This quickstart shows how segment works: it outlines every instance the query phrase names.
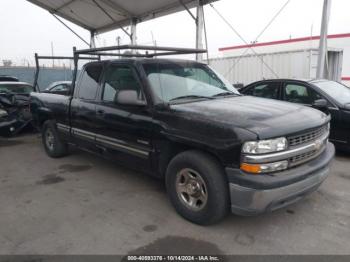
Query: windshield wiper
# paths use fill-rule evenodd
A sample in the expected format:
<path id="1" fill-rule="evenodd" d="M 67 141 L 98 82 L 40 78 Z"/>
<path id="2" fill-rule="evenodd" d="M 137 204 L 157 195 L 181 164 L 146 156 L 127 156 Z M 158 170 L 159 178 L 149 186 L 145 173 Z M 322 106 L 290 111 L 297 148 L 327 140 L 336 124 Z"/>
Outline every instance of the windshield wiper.
<path id="1" fill-rule="evenodd" d="M 213 97 L 228 96 L 233 95 L 238 96 L 240 95 L 233 92 L 229 91 L 226 92 L 224 92 L 211 96 Z"/>
<path id="2" fill-rule="evenodd" d="M 170 101 L 185 99 L 198 99 L 196 98 L 203 99 L 213 99 L 213 97 L 204 96 L 198 95 L 185 95 L 187 96 L 182 96 L 171 99 Z"/>

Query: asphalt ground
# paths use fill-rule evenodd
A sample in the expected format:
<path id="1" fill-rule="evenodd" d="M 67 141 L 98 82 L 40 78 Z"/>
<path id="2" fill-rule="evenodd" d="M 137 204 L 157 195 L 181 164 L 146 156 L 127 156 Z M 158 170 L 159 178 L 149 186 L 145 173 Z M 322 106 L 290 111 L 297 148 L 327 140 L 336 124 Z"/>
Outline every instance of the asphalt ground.
<path id="1" fill-rule="evenodd" d="M 243 217 L 231 215 L 219 224 L 205 227 L 195 225 L 181 218 L 172 207 L 166 195 L 163 182 L 142 174 L 119 166 L 114 163 L 78 150 L 73 150 L 69 156 L 58 159 L 51 159 L 45 153 L 38 134 L 27 134 L 13 139 L 0 139 L 0 254 L 183 254 L 187 253 L 210 254 L 350 254 L 350 154 L 338 153 L 333 163 L 330 176 L 318 190 L 299 202 L 281 210 L 253 217 Z"/>

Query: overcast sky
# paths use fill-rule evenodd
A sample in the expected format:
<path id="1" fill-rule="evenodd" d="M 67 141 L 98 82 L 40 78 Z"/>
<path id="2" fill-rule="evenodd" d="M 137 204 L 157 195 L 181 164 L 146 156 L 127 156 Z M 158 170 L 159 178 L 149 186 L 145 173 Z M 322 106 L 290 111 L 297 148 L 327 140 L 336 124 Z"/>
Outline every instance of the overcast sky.
<path id="1" fill-rule="evenodd" d="M 72 55 L 72 46 L 79 48 L 86 48 L 85 44 L 68 30 L 46 11 L 24 0 L 0 0 L 0 26 L 1 30 L 0 43 L 0 64 L 3 59 L 12 59 L 18 66 L 26 59 L 33 63 L 34 53 L 51 54 L 51 42 L 53 42 L 55 55 Z M 299 37 L 314 35 L 319 35 L 323 0 L 290 0 L 290 2 L 281 14 L 260 38 L 257 42 L 269 41 Z M 253 41 L 265 26 L 287 0 L 221 0 L 213 4 L 216 8 L 248 42 Z M 194 47 L 195 41 L 195 23 L 186 11 L 143 23 L 138 25 L 137 34 L 137 44 L 152 44 L 152 34 L 158 45 L 189 47 Z M 210 6 L 206 6 L 205 11 L 207 26 L 210 55 L 216 56 L 220 47 L 243 44 L 240 40 L 213 10 Z M 350 18 L 349 14 L 350 0 L 333 0 L 329 29 L 329 34 L 350 33 Z M 129 39 L 120 29 L 97 36 L 97 46 L 110 45 L 115 45 L 117 36 L 121 37 L 122 44 L 129 44 Z M 85 30 L 71 24 L 72 28 L 87 40 L 89 39 L 89 33 Z"/>

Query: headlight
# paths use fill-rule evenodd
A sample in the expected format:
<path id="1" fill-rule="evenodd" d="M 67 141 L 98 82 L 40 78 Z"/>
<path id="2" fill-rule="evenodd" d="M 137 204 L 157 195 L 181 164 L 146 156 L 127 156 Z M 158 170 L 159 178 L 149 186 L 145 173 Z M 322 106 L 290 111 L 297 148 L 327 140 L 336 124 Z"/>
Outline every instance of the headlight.
<path id="1" fill-rule="evenodd" d="M 287 149 L 288 145 L 287 139 L 285 137 L 281 137 L 281 138 L 272 139 L 268 140 L 252 141 L 244 143 L 242 150 L 243 153 L 252 154 L 259 154 L 275 152 L 282 151 L 286 149 Z"/>
<path id="2" fill-rule="evenodd" d="M 9 114 L 4 110 L 0 109 L 0 118 L 3 117 L 7 116 Z"/>

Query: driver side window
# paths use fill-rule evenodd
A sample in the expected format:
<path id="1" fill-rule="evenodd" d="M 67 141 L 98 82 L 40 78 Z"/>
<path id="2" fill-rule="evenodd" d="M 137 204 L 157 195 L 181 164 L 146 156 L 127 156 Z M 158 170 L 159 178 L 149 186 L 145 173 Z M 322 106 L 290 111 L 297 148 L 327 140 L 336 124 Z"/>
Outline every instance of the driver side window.
<path id="1" fill-rule="evenodd" d="M 51 91 L 54 92 L 64 91 L 68 91 L 68 87 L 64 84 L 59 84 L 61 85 L 58 85 L 52 88 Z"/>
<path id="2" fill-rule="evenodd" d="M 279 99 L 279 83 L 277 82 L 271 82 L 267 83 L 264 83 L 258 84 L 251 88 L 244 93 L 247 95 L 248 95 L 266 98 L 275 99 Z"/>
<path id="3" fill-rule="evenodd" d="M 285 100 L 289 102 L 296 103 L 312 105 L 316 99 L 322 99 L 322 97 L 317 93 L 311 89 L 303 85 L 290 83 L 285 86 Z"/>
<path id="4" fill-rule="evenodd" d="M 107 70 L 103 87 L 103 91 L 102 100 L 108 102 L 113 102 L 117 101 L 117 97 L 119 92 L 123 90 L 132 90 L 136 91 L 140 100 L 144 100 L 140 85 L 133 72 L 132 68 L 127 66 L 123 66 L 111 65 Z"/>

